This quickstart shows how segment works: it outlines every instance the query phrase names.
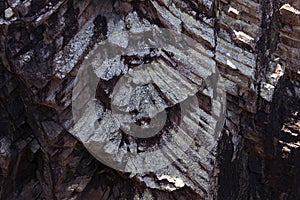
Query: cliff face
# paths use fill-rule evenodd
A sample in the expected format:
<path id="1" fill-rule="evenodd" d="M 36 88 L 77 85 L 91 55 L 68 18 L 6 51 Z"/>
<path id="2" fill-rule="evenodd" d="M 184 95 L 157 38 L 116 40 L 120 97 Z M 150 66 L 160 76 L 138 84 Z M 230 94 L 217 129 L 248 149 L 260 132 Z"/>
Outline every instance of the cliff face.
<path id="1" fill-rule="evenodd" d="M 1 199 L 208 199 L 296 199 L 300 194 L 300 161 L 299 157 L 300 133 L 300 39 L 300 4 L 292 1 L 224 0 L 207 0 L 189 1 L 163 0 L 125 1 L 83 0 L 19 1 L 9 0 L 0 3 L 1 48 L 0 55 L 0 127 Z M 204 139 L 197 135 L 189 151 L 161 173 L 177 174 L 185 184 L 177 184 L 175 179 L 154 172 L 146 174 L 133 174 L 119 172 L 100 163 L 85 149 L 83 143 L 71 135 L 74 124 L 72 116 L 72 92 L 77 74 L 85 58 L 98 43 L 111 37 L 114 33 L 146 26 L 154 26 L 167 28 L 187 35 L 202 45 L 201 58 L 197 54 L 189 55 L 204 59 L 209 69 L 216 67 L 222 76 L 226 93 L 226 118 L 222 132 L 209 144 L 216 144 L 215 148 L 205 146 L 208 135 L 204 131 Z M 108 108 L 111 103 L 105 93 L 114 83 L 115 79 L 103 80 L 99 84 L 98 97 Z M 198 100 L 202 102 L 200 107 L 209 115 L 213 113 L 211 96 L 200 90 L 197 94 Z M 166 103 L 165 107 L 168 113 L 168 120 L 175 123 L 177 115 L 176 106 L 179 102 Z M 141 53 L 133 59 L 145 61 L 148 54 Z M 171 65 L 174 56 L 166 55 L 163 60 L 167 60 L 166 65 Z M 114 43 L 121 46 L 126 38 L 116 38 Z M 163 73 L 167 80 L 178 80 L 167 73 Z M 122 137 L 130 147 L 131 139 Z M 130 58 L 126 65 L 135 65 Z M 122 69 L 119 62 L 116 71 Z M 167 157 L 171 155 L 171 151 L 166 153 Z M 179 85 L 183 79 L 178 79 Z M 207 150 L 207 154 L 200 153 Z"/>

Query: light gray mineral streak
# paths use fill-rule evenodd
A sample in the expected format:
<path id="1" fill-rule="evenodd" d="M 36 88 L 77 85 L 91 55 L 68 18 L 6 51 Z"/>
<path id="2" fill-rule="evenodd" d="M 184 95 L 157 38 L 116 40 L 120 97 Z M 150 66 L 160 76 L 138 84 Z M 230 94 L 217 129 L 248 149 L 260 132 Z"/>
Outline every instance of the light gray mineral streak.
<path id="1" fill-rule="evenodd" d="M 14 14 L 13 10 L 10 6 L 9 8 L 5 9 L 4 14 L 5 18 L 8 19 L 12 18 Z"/>
<path id="2" fill-rule="evenodd" d="M 261 83 L 260 93 L 262 98 L 269 102 L 273 101 L 272 100 L 275 89 L 275 86 L 272 85 L 268 83 L 264 82 Z"/>
<path id="3" fill-rule="evenodd" d="M 151 28 L 151 26 L 150 22 L 144 19 L 141 21 L 136 12 L 131 12 L 133 13 L 129 13 L 125 18 L 125 22 L 126 26 L 130 31 L 132 33 L 142 33 Z"/>
<path id="4" fill-rule="evenodd" d="M 107 59 L 102 62 L 101 62 L 100 58 L 98 62 L 93 62 L 96 64 L 94 65 L 93 64 L 94 71 L 97 76 L 103 80 L 109 80 L 116 76 L 118 76 L 127 72 L 128 68 L 124 63 L 121 57 L 121 55 L 117 55 L 116 57 L 111 59 Z M 96 65 L 97 64 L 99 64 L 102 63 L 101 65 Z"/>
<path id="5" fill-rule="evenodd" d="M 64 49 L 58 52 L 55 56 L 54 63 L 57 73 L 56 72 L 56 77 L 63 79 L 76 65 L 79 61 L 83 55 L 84 52 L 88 46 L 92 36 L 93 36 L 93 30 L 94 28 L 93 19 L 90 19 L 80 30 L 65 47 Z"/>

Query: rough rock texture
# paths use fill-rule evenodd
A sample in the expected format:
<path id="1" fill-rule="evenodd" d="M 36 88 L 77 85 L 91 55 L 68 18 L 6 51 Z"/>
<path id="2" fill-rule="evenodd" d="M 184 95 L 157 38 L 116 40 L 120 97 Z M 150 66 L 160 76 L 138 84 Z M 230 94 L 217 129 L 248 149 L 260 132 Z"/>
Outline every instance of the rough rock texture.
<path id="1" fill-rule="evenodd" d="M 30 0 L 22 1 L 8 0 L 0 2 L 0 50 L 0 164 L 1 199 L 205 199 L 297 199 L 300 195 L 300 161 L 299 157 L 300 135 L 300 47 L 300 2 L 273 0 L 266 1 L 254 0 L 203 0 L 193 1 L 161 0 L 129 1 L 81 0 L 50 0 L 46 1 Z M 214 140 L 218 145 L 217 153 L 212 156 L 215 162 L 204 162 L 196 166 L 190 165 L 192 157 L 185 157 L 177 163 L 185 164 L 180 172 L 182 176 L 190 179 L 176 184 L 177 178 L 153 173 L 146 176 L 137 175 L 133 177 L 129 174 L 116 171 L 98 162 L 70 132 L 73 126 L 71 108 L 72 88 L 79 68 L 85 57 L 96 44 L 108 38 L 115 32 L 131 29 L 138 30 L 140 24 L 154 25 L 171 29 L 186 34 L 205 46 L 208 64 L 217 66 L 224 80 L 227 100 L 226 120 L 221 137 Z M 104 77 L 100 87 L 99 99 L 109 104 L 105 95 L 101 95 L 101 89 L 111 89 L 107 81 L 112 78 L 100 71 Z M 203 109 L 209 110 L 211 103 L 208 96 L 200 95 L 199 99 L 203 99 Z M 121 37 L 111 41 L 123 46 L 124 41 Z M 113 73 L 119 73 L 127 68 L 117 67 Z"/>

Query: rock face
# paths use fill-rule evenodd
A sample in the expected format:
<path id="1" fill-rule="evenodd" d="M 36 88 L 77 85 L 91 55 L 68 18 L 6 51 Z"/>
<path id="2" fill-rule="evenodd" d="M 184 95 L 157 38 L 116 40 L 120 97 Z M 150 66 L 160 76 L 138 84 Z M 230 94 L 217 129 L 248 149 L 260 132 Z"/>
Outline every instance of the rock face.
<path id="1" fill-rule="evenodd" d="M 296 2 L 273 0 L 268 1 L 248 0 L 195 1 L 159 0 L 131 1 L 79 0 L 19 1 L 9 0 L 0 3 L 1 50 L 0 55 L 0 164 L 1 199 L 295 199 L 300 196 L 300 161 L 299 157 L 300 135 L 300 73 L 299 62 L 300 4 Z M 101 42 L 107 41 L 111 44 L 124 48 L 130 45 L 130 35 L 117 35 L 123 32 L 140 33 L 148 28 L 166 28 L 186 35 L 195 40 L 195 44 L 182 62 L 182 53 L 169 45 L 164 52 L 154 48 L 144 52 L 138 51 L 117 57 L 99 66 L 95 64 L 93 68 L 99 82 L 92 90 L 79 87 L 78 95 L 94 92 L 98 111 L 99 131 L 83 138 L 84 126 L 91 122 L 90 118 L 83 119 L 81 126 L 76 126 L 77 119 L 74 120 L 74 104 L 87 108 L 86 100 L 75 102 L 78 77 L 87 77 L 80 70 Z M 211 135 L 209 131 L 214 130 L 214 113 L 221 110 L 205 82 L 206 75 L 215 71 L 219 72 L 225 87 L 221 89 L 226 95 L 226 118 L 218 135 Z M 130 152 L 137 156 L 164 148 L 157 163 L 141 164 L 138 170 L 121 170 L 116 167 L 111 168 L 110 164 L 124 158 L 119 153 Z M 132 135 L 132 128 L 138 128 L 152 124 L 156 127 L 160 126 L 161 120 L 155 121 L 155 115 L 162 112 L 166 113 L 162 131 L 154 137 L 146 138 L 141 135 Z M 199 106 L 194 108 L 191 103 L 184 120 L 180 120 L 185 113 L 179 110 L 189 96 L 194 96 Z M 133 118 L 124 115 L 116 121 L 110 113 L 117 110 L 121 113 L 129 111 Z M 98 154 L 104 136 L 111 139 L 103 145 L 107 154 Z M 148 166 L 157 166 L 168 160 L 172 160 L 171 164 L 155 170 Z M 157 67 L 138 68 L 140 64 L 149 63 Z M 191 138 L 187 149 L 182 138 Z M 138 86 L 127 85 L 128 81 L 136 82 Z M 120 92 L 113 92 L 119 82 Z M 138 125 L 127 129 L 129 123 Z M 191 137 L 179 137 L 182 133 Z M 133 91 L 131 97 L 127 91 Z M 133 163 L 143 162 L 137 159 Z M 152 83 L 145 82 L 151 79 Z"/>

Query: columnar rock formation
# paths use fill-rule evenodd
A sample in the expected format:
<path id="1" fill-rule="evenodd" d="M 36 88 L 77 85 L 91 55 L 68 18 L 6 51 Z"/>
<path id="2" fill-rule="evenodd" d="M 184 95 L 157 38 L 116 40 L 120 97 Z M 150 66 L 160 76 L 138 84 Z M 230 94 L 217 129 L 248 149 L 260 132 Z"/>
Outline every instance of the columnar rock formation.
<path id="1" fill-rule="evenodd" d="M 114 1 L 98 0 L 49 0 L 45 1 L 31 0 L 22 1 L 9 0 L 0 2 L 0 43 L 0 129 L 0 164 L 1 199 L 278 199 L 296 199 L 300 194 L 299 150 L 300 140 L 300 47 L 300 4 L 296 1 L 264 0 L 200 0 L 196 1 L 158 0 L 118 0 Z M 111 63 L 107 70 L 99 69 L 98 74 L 102 78 L 97 87 L 97 97 L 102 103 L 102 108 L 110 107 L 114 103 L 121 106 L 121 100 L 110 103 L 110 94 L 118 76 L 141 63 L 156 62 L 162 66 L 158 72 L 153 71 L 148 73 L 164 75 L 168 81 L 164 84 L 158 84 L 162 79 L 157 75 L 155 81 L 157 85 L 146 85 L 135 90 L 137 97 L 133 104 L 132 112 L 150 112 L 151 106 L 140 103 L 140 107 L 135 106 L 144 99 L 159 102 L 162 110 L 166 110 L 169 122 L 176 124 L 179 114 L 177 104 L 184 100 L 186 96 L 197 93 L 204 118 L 202 126 L 205 137 L 196 136 L 188 152 L 171 167 L 159 172 L 129 174 L 117 171 L 106 166 L 95 159 L 85 148 L 80 138 L 73 137 L 74 123 L 72 115 L 72 92 L 78 71 L 97 44 L 107 39 L 120 46 L 124 45 L 125 38 L 112 38 L 115 32 L 141 30 L 145 27 L 157 27 L 166 28 L 185 34 L 198 42 L 204 49 L 198 48 L 191 56 L 203 63 L 206 69 L 217 68 L 223 78 L 226 95 L 226 118 L 222 133 L 217 137 L 211 138 L 206 131 L 211 128 L 207 121 L 214 111 L 212 107 L 213 101 L 202 85 L 199 68 L 169 70 L 168 66 L 181 62 L 168 52 L 143 52 L 120 59 L 115 65 Z M 148 151 L 152 146 L 119 132 L 120 147 L 125 146 L 131 151 Z M 140 123 L 147 123 L 147 118 L 143 114 L 134 119 Z M 197 112 L 191 111 L 191 119 L 187 124 L 191 126 L 195 116 L 202 119 L 200 115 L 192 115 Z M 181 86 L 179 90 L 170 90 L 176 82 Z M 193 83 L 197 83 L 197 92 L 193 91 Z M 208 143 L 215 147 L 207 149 Z M 171 130 L 168 127 L 162 135 Z"/>

